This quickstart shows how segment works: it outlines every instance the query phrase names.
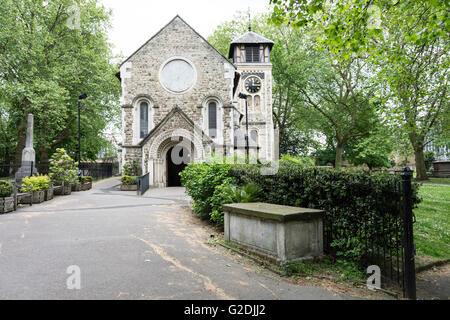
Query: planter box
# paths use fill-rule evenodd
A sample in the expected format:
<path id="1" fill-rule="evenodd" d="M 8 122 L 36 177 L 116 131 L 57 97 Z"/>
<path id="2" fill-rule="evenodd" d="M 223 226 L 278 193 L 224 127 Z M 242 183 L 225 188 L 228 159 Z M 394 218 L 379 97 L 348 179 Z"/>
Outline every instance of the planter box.
<path id="1" fill-rule="evenodd" d="M 48 201 L 53 199 L 54 195 L 54 191 L 53 187 L 50 187 L 50 188 L 44 191 L 45 196 L 44 197 L 45 201 Z"/>
<path id="2" fill-rule="evenodd" d="M 319 210 L 278 205 L 263 203 L 238 203 L 223 205 L 224 215 L 224 234 L 225 240 L 244 246 L 254 252 L 270 259 L 282 265 L 289 262 L 300 261 L 323 257 L 323 218 L 324 212 Z"/>
<path id="3" fill-rule="evenodd" d="M 81 185 L 81 190 L 84 191 L 90 190 L 92 187 L 92 182 L 88 182 L 90 183 L 85 183 Z"/>
<path id="4" fill-rule="evenodd" d="M 11 212 L 14 210 L 14 197 L 7 197 L 3 198 L 0 198 L 0 214 Z"/>
<path id="5" fill-rule="evenodd" d="M 120 188 L 121 191 L 137 191 L 137 185 L 124 185 L 122 184 Z"/>
<path id="6" fill-rule="evenodd" d="M 54 186 L 53 189 L 53 194 L 56 195 L 63 195 L 63 187 L 61 186 Z"/>
<path id="7" fill-rule="evenodd" d="M 44 202 L 45 198 L 45 192 L 43 191 L 33 191 L 32 200 L 33 204 L 40 203 Z"/>
<path id="8" fill-rule="evenodd" d="M 72 185 L 70 184 L 68 185 L 64 185 L 63 187 L 63 191 L 62 195 L 70 195 L 72 191 Z"/>
<path id="9" fill-rule="evenodd" d="M 82 186 L 80 182 L 78 182 L 76 183 L 71 185 L 72 187 L 71 186 L 71 191 L 73 191 L 78 192 L 82 190 L 81 188 Z"/>

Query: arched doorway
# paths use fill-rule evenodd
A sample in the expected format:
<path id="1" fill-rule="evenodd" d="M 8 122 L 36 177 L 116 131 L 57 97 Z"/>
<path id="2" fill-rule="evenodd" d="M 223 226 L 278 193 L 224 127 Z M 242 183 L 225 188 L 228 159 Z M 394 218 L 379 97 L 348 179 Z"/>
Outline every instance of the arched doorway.
<path id="1" fill-rule="evenodd" d="M 168 150 L 166 155 L 167 171 L 167 186 L 172 187 L 181 186 L 181 178 L 179 175 L 180 172 L 183 171 L 186 166 L 191 160 L 191 156 L 189 150 L 185 147 L 179 145 L 175 145 L 177 146 L 172 147 Z"/>

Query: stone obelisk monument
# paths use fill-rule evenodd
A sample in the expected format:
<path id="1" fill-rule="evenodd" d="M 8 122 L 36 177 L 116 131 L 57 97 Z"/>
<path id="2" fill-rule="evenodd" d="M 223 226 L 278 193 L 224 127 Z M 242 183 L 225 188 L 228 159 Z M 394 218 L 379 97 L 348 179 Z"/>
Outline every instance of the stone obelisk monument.
<path id="1" fill-rule="evenodd" d="M 21 185 L 22 183 L 22 178 L 37 174 L 37 171 L 35 165 L 35 151 L 33 145 L 33 141 L 34 119 L 33 114 L 28 114 L 27 125 L 26 145 L 22 152 L 22 159 L 21 166 L 15 175 L 16 184 Z"/>

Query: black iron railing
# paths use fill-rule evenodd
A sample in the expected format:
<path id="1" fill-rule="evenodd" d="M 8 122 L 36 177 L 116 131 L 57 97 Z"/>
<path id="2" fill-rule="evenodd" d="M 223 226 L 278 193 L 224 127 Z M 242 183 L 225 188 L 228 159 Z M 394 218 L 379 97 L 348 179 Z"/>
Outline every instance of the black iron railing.
<path id="1" fill-rule="evenodd" d="M 149 182 L 149 178 L 150 174 L 148 173 L 144 175 L 139 177 L 138 176 L 137 193 L 139 195 L 143 195 L 149 188 L 150 187 Z"/>
<path id="2" fill-rule="evenodd" d="M 382 282 L 395 284 L 403 288 L 405 298 L 416 299 L 414 259 L 415 252 L 413 240 L 413 218 L 411 184 L 412 171 L 406 167 L 402 172 L 402 181 L 397 181 L 385 189 L 381 189 L 371 193 L 377 196 L 362 200 L 383 204 L 379 208 L 387 208 L 383 200 L 396 198 L 400 206 L 390 206 L 390 210 L 362 214 L 350 225 L 336 225 L 333 214 L 339 214 L 338 210 L 327 213 L 324 222 L 324 249 L 327 254 L 332 255 L 336 254 L 336 247 L 340 247 L 340 251 L 344 246 L 348 250 L 358 250 L 360 255 L 360 265 L 365 268 L 372 265 L 378 266 L 381 271 Z M 335 240 L 345 239 L 347 243 L 340 243 L 336 244 Z M 361 186 L 362 189 L 368 186 Z"/>

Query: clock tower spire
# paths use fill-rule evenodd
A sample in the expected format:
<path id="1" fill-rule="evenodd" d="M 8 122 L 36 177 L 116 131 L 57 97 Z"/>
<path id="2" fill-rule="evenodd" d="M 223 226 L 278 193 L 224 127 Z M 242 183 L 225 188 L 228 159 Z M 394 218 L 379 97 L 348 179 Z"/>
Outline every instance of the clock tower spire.
<path id="1" fill-rule="evenodd" d="M 241 76 L 236 95 L 243 93 L 247 95 L 248 120 L 251 152 L 250 153 L 251 157 L 267 160 L 274 160 L 274 132 L 272 114 L 272 65 L 270 61 L 270 56 L 274 43 L 272 40 L 268 39 L 261 35 L 251 31 L 251 25 L 250 8 L 249 11 L 249 31 L 231 42 L 230 46 L 229 55 Z M 245 115 L 245 100 L 235 98 L 240 112 Z M 245 123 L 246 120 L 244 116 L 241 123 Z"/>

